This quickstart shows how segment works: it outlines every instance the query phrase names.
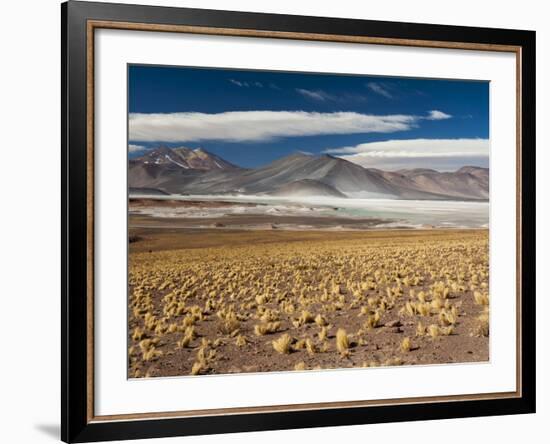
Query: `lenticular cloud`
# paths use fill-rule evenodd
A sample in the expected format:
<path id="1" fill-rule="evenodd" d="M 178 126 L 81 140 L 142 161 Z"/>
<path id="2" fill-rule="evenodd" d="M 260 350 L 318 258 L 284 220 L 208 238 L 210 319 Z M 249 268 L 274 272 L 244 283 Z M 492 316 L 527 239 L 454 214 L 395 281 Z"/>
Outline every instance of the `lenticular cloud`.
<path id="1" fill-rule="evenodd" d="M 206 140 L 220 140 L 236 142 L 243 141 L 267 141 L 283 137 L 341 134 L 374 133 L 390 133 L 412 129 L 422 117 L 411 115 L 373 115 L 350 112 L 336 112 L 326 113 L 295 111 L 239 111 L 212 114 L 200 113 L 164 113 L 150 114 L 132 113 L 129 117 L 129 137 L 130 141 L 151 142 L 186 142 Z"/>

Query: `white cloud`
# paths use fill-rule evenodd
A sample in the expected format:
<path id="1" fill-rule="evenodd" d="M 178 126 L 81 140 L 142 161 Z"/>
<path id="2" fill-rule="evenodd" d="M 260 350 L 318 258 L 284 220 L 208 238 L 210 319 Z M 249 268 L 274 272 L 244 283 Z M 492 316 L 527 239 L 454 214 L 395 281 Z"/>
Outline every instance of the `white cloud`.
<path id="1" fill-rule="evenodd" d="M 340 102 L 363 102 L 368 99 L 365 95 L 357 94 L 345 93 L 341 93 L 338 95 L 334 95 L 322 90 L 311 90 L 299 88 L 296 88 L 295 91 L 305 97 L 316 101 L 323 102 L 327 101 Z"/>
<path id="2" fill-rule="evenodd" d="M 305 97 L 315 100 L 319 101 L 334 100 L 335 98 L 331 95 L 321 90 L 310 90 L 298 88 L 296 88 L 296 92 L 297 92 Z"/>
<path id="3" fill-rule="evenodd" d="M 134 113 L 129 115 L 129 137 L 131 141 L 152 142 L 183 142 L 207 140 L 244 141 L 267 141 L 281 137 L 338 134 L 377 133 L 389 133 L 408 130 L 416 126 L 421 117 L 410 115 L 371 115 L 352 112 L 338 112 L 326 113 L 295 111 L 237 111 L 214 114 L 198 113 L 188 113 L 146 114 Z"/>
<path id="4" fill-rule="evenodd" d="M 251 82 L 241 81 L 234 79 L 230 78 L 232 79 L 228 79 L 229 82 L 239 87 L 245 87 L 247 88 L 253 86 L 251 87 L 263 88 L 264 84 L 258 81 Z"/>
<path id="5" fill-rule="evenodd" d="M 233 79 L 229 79 L 229 82 L 237 86 L 242 87 L 249 87 L 249 84 L 247 82 L 243 82 Z"/>
<path id="6" fill-rule="evenodd" d="M 354 146 L 328 149 L 324 152 L 335 154 L 358 154 L 365 157 L 397 157 L 423 155 L 458 156 L 466 154 L 473 155 L 482 155 L 487 156 L 489 152 L 489 140 L 477 138 L 471 139 L 462 139 L 420 139 L 390 140 L 375 142 L 368 142 Z"/>
<path id="7" fill-rule="evenodd" d="M 385 87 L 378 83 L 374 82 L 370 82 L 366 85 L 370 90 L 382 96 L 390 99 L 394 97 L 393 96 Z"/>
<path id="8" fill-rule="evenodd" d="M 129 152 L 136 152 L 143 151 L 147 149 L 146 147 L 141 145 L 129 144 L 128 147 Z"/>
<path id="9" fill-rule="evenodd" d="M 489 140 L 485 139 L 410 139 L 408 140 L 393 140 L 365 143 L 354 146 L 329 149 L 324 151 L 333 154 L 365 167 L 371 167 L 392 170 L 404 168 L 431 168 L 446 171 L 455 170 L 465 165 L 488 166 L 489 150 Z"/>
<path id="10" fill-rule="evenodd" d="M 451 118 L 452 116 L 441 111 L 437 110 L 432 110 L 428 112 L 428 117 L 425 118 L 428 120 L 443 120 Z"/>

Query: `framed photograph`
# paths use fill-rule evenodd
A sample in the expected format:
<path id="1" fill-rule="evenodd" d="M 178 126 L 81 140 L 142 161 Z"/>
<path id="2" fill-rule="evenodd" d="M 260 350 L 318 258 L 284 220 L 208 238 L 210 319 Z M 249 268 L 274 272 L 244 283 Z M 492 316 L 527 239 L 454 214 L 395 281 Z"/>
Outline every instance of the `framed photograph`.
<path id="1" fill-rule="evenodd" d="M 80 442 L 526 413 L 535 412 L 535 32 L 525 31 L 68 1 L 62 5 L 62 361 L 62 440 Z"/>

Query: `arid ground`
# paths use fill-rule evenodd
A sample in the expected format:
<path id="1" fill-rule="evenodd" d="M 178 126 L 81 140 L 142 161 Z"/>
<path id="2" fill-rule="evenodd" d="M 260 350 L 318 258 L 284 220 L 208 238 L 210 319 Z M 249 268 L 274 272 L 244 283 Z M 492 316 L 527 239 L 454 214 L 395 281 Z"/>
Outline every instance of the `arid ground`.
<path id="1" fill-rule="evenodd" d="M 339 223 L 339 229 L 278 229 L 261 221 L 255 229 L 244 229 L 238 225 L 229 227 L 218 221 L 204 221 L 208 228 L 193 228 L 186 219 L 152 218 L 135 214 L 130 216 L 129 249 L 129 377 L 147 377 L 322 369 L 391 365 L 417 365 L 487 361 L 489 357 L 488 233 L 486 229 L 365 230 Z"/>

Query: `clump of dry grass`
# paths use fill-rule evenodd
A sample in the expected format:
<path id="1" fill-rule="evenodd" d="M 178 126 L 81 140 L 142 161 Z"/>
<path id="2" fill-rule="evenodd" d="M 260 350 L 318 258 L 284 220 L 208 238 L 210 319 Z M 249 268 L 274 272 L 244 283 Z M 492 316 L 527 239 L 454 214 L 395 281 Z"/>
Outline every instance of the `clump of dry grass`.
<path id="1" fill-rule="evenodd" d="M 178 347 L 183 348 L 185 348 L 189 346 L 191 342 L 196 336 L 194 326 L 190 326 L 185 329 L 183 336 L 180 341 L 177 342 Z"/>
<path id="2" fill-rule="evenodd" d="M 158 338 L 154 338 L 152 339 L 145 339 L 139 342 L 139 346 L 141 350 L 145 350 L 149 348 L 158 344 L 159 343 L 159 339 Z"/>
<path id="3" fill-rule="evenodd" d="M 280 328 L 281 324 L 281 322 L 277 321 L 275 322 L 271 322 L 260 324 L 255 325 L 254 330 L 254 331 L 257 336 L 261 336 L 277 332 Z"/>
<path id="4" fill-rule="evenodd" d="M 200 360 L 195 362 L 192 366 L 191 373 L 191 375 L 198 375 L 205 372 L 208 368 L 206 361 Z"/>
<path id="5" fill-rule="evenodd" d="M 228 313 L 220 317 L 220 322 L 218 325 L 218 331 L 225 335 L 229 335 L 234 336 L 239 332 L 240 326 L 240 322 L 237 318 L 234 312 L 228 312 Z"/>
<path id="6" fill-rule="evenodd" d="M 324 317 L 320 314 L 318 314 L 315 318 L 315 322 L 319 327 L 323 327 L 327 325 L 328 325 L 328 323 L 325 317 Z"/>
<path id="7" fill-rule="evenodd" d="M 322 326 L 318 334 L 318 337 L 320 341 L 325 341 L 328 337 L 328 327 L 326 326 Z"/>
<path id="8" fill-rule="evenodd" d="M 441 330 L 439 326 L 435 324 L 430 324 L 432 325 L 428 326 L 427 331 L 428 335 L 434 339 L 439 336 L 441 335 Z"/>
<path id="9" fill-rule="evenodd" d="M 156 359 L 163 355 L 163 352 L 155 347 L 159 342 L 157 338 L 153 339 L 146 339 L 142 340 L 139 344 L 142 354 L 143 361 L 151 361 Z"/>
<path id="10" fill-rule="evenodd" d="M 270 309 L 266 309 L 260 317 L 259 319 L 264 322 L 274 322 L 279 320 L 279 313 L 275 310 Z"/>
<path id="11" fill-rule="evenodd" d="M 144 361 L 149 361 L 154 360 L 158 358 L 164 354 L 161 350 L 157 350 L 154 346 L 148 350 L 143 353 L 142 357 Z"/>
<path id="12" fill-rule="evenodd" d="M 256 302 L 258 305 L 262 305 L 266 303 L 268 299 L 267 295 L 263 294 L 259 295 L 258 294 L 255 298 Z"/>
<path id="13" fill-rule="evenodd" d="M 157 325 L 158 321 L 155 316 L 152 313 L 148 312 L 145 314 L 144 321 L 144 325 L 147 330 L 149 330 L 154 331 Z"/>
<path id="14" fill-rule="evenodd" d="M 486 292 L 474 291 L 473 296 L 474 296 L 474 300 L 477 305 L 488 306 L 489 304 L 489 300 L 488 293 Z"/>
<path id="15" fill-rule="evenodd" d="M 380 302 L 380 298 L 378 297 L 370 296 L 372 297 L 368 297 L 367 300 L 368 307 L 372 309 L 378 306 L 379 302 Z"/>
<path id="16" fill-rule="evenodd" d="M 180 328 L 184 329 L 191 326 L 195 325 L 196 321 L 194 316 L 189 314 L 185 316 L 182 322 L 182 324 Z"/>
<path id="17" fill-rule="evenodd" d="M 144 338 L 145 338 L 146 334 L 145 333 L 141 328 L 137 327 L 136 327 L 132 335 L 132 339 L 136 341 L 138 341 Z"/>
<path id="18" fill-rule="evenodd" d="M 416 310 L 419 315 L 424 316 L 428 316 L 430 313 L 431 304 L 427 302 L 423 303 L 418 302 L 416 305 Z"/>
<path id="19" fill-rule="evenodd" d="M 416 304 L 411 302 L 407 301 L 404 307 L 404 311 L 411 317 L 416 315 L 417 313 Z"/>
<path id="20" fill-rule="evenodd" d="M 239 347 L 242 347 L 246 345 L 248 341 L 247 341 L 246 337 L 241 334 L 237 336 L 235 341 L 235 345 Z"/>
<path id="21" fill-rule="evenodd" d="M 411 349 L 411 342 L 409 337 L 405 337 L 401 343 L 401 350 L 404 352 L 409 352 Z"/>
<path id="22" fill-rule="evenodd" d="M 295 363 L 294 370 L 297 371 L 303 371 L 307 369 L 306 364 L 302 361 L 301 361 L 296 364 Z"/>
<path id="23" fill-rule="evenodd" d="M 307 338 L 305 342 L 305 346 L 307 351 L 309 355 L 313 355 L 317 352 L 317 348 L 313 342 L 310 338 Z"/>
<path id="24" fill-rule="evenodd" d="M 430 303 L 432 309 L 438 311 L 444 306 L 444 302 L 443 302 L 442 298 L 436 297 L 431 301 L 431 305 Z"/>
<path id="25" fill-rule="evenodd" d="M 403 359 L 402 359 L 399 357 L 392 357 L 394 358 L 389 358 L 384 361 L 381 365 L 384 366 L 396 366 L 403 365 L 404 363 Z"/>
<path id="26" fill-rule="evenodd" d="M 283 354 L 289 354 L 291 350 L 291 347 L 292 339 L 290 335 L 285 333 L 277 339 L 273 341 L 272 342 L 273 347 L 278 353 Z"/>
<path id="27" fill-rule="evenodd" d="M 474 328 L 472 334 L 473 335 L 479 337 L 488 337 L 489 335 L 489 315 L 488 313 L 484 313 L 480 315 L 479 315 L 477 319 L 477 324 Z"/>
<path id="28" fill-rule="evenodd" d="M 305 310 L 303 310 L 299 318 L 296 319 L 293 323 L 293 325 L 297 328 L 305 324 L 314 322 L 315 318 L 314 317 L 309 311 Z"/>
<path id="29" fill-rule="evenodd" d="M 343 355 L 347 355 L 349 353 L 350 341 L 345 329 L 341 328 L 337 330 L 336 337 L 336 347 L 339 353 Z"/>
<path id="30" fill-rule="evenodd" d="M 380 363 L 376 361 L 372 360 L 374 361 L 364 361 L 361 365 L 361 367 L 366 368 L 375 367 L 379 367 L 380 365 Z"/>
<path id="31" fill-rule="evenodd" d="M 211 369 L 210 363 L 214 361 L 216 356 L 216 350 L 210 348 L 209 350 L 210 342 L 207 338 L 202 338 L 201 343 L 196 355 L 196 360 L 192 366 L 191 371 L 191 375 L 197 375 L 206 373 Z"/>
<path id="32" fill-rule="evenodd" d="M 375 313 L 368 316 L 367 320 L 364 325 L 367 329 L 372 329 L 378 327 L 380 324 L 381 317 L 378 311 L 375 312 Z"/>
<path id="33" fill-rule="evenodd" d="M 455 325 L 457 321 L 456 311 L 450 310 L 442 309 L 440 313 L 439 314 L 439 321 L 441 326 L 445 327 L 451 325 Z"/>
<path id="34" fill-rule="evenodd" d="M 446 286 L 444 282 L 440 281 L 432 285 L 432 291 L 435 299 L 446 299 L 449 295 L 450 291 L 449 290 Z"/>
<path id="35" fill-rule="evenodd" d="M 162 320 L 158 322 L 154 330 L 156 336 L 163 336 L 166 332 L 168 330 L 168 326 Z"/>

